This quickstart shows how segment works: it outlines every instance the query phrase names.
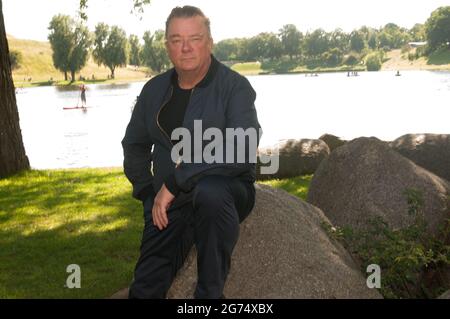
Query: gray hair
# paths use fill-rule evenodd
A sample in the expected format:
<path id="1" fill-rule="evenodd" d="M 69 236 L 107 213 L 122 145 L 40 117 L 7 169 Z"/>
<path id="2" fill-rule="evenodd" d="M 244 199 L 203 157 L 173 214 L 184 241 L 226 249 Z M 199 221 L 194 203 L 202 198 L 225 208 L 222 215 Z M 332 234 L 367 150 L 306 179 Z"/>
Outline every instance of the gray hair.
<path id="1" fill-rule="evenodd" d="M 209 37 L 211 38 L 210 20 L 204 14 L 200 9 L 194 6 L 193 6 L 185 5 L 187 6 L 179 7 L 175 7 L 171 12 L 166 21 L 166 25 L 165 36 L 167 40 L 168 34 L 168 30 L 170 21 L 175 18 L 189 18 L 197 16 L 203 17 L 205 25 L 207 29 Z"/>

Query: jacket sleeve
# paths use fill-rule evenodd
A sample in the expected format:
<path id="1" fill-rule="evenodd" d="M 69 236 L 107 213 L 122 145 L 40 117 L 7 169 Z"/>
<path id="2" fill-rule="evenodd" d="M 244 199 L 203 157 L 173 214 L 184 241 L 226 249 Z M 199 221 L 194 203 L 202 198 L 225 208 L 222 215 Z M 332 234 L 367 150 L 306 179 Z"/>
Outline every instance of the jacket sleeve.
<path id="1" fill-rule="evenodd" d="M 144 202 L 149 196 L 155 196 L 152 183 L 153 181 L 153 176 L 151 172 L 151 168 L 152 156 L 151 149 L 153 145 L 148 133 L 146 125 L 143 98 L 142 99 L 143 93 L 141 93 L 132 113 L 131 119 L 127 127 L 125 135 L 122 141 L 124 160 L 123 164 L 124 168 L 124 173 L 133 186 L 133 197 Z"/>
<path id="2" fill-rule="evenodd" d="M 260 128 L 254 103 L 256 98 L 256 94 L 249 82 L 245 77 L 241 77 L 231 90 L 226 107 L 226 128 L 241 128 L 245 130 L 249 128 L 255 128 L 257 137 L 256 147 L 252 147 L 255 143 L 249 143 L 248 138 L 245 139 L 245 146 L 246 154 L 244 163 L 237 162 L 235 157 L 235 161 L 228 163 L 224 160 L 224 163 L 189 163 L 181 162 L 175 170 L 175 178 L 177 186 L 184 192 L 190 191 L 203 176 L 210 175 L 238 176 L 255 170 L 255 163 L 250 162 L 249 158 L 256 157 L 257 147 L 260 138 L 259 131 Z M 233 142 L 235 153 L 236 156 L 236 143 Z M 226 147 L 224 145 L 224 157 L 226 157 L 225 151 Z"/>

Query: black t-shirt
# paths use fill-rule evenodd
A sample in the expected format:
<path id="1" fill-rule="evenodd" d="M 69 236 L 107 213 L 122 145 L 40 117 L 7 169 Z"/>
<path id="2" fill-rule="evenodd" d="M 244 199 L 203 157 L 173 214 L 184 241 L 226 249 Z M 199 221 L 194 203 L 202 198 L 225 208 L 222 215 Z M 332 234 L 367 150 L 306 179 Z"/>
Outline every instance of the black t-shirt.
<path id="1" fill-rule="evenodd" d="M 178 128 L 183 126 L 183 122 L 186 110 L 189 103 L 190 98 L 192 89 L 183 89 L 178 85 L 178 81 L 174 80 L 172 97 L 168 103 L 162 107 L 159 116 L 159 122 L 164 131 L 168 134 L 169 138 L 171 138 L 171 135 L 174 129 Z M 179 140 L 172 140 L 172 144 L 176 144 Z"/>

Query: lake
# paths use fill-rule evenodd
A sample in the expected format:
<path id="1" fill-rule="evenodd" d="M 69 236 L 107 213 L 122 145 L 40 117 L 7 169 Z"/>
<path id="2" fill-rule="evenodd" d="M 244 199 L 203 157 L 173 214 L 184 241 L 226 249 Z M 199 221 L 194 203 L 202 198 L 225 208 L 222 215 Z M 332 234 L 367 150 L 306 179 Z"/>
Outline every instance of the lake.
<path id="1" fill-rule="evenodd" d="M 247 76 L 257 93 L 256 106 L 260 123 L 264 132 L 259 146 L 269 146 L 283 139 L 317 138 L 326 132 L 346 139 L 351 139 L 362 136 L 374 136 L 384 140 L 391 140 L 408 133 L 450 133 L 450 72 L 426 71 L 403 71 L 398 78 L 394 72 L 362 72 L 356 77 L 341 73 L 327 73 L 312 77 L 301 74 L 281 75 Z M 17 98 L 21 127 L 26 151 L 32 167 L 37 169 L 52 168 L 96 167 L 121 166 L 123 159 L 121 143 L 136 98 L 145 82 L 137 82 L 121 85 L 88 85 L 87 98 L 89 110 L 63 110 L 63 107 L 73 107 L 79 103 L 79 91 L 75 88 L 42 87 L 17 89 Z"/>

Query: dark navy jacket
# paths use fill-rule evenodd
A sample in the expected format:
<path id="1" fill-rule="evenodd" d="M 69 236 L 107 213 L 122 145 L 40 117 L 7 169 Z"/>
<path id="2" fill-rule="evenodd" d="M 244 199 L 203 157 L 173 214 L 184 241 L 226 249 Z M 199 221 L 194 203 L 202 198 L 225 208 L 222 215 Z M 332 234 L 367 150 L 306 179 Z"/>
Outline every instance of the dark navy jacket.
<path id="1" fill-rule="evenodd" d="M 236 176 L 251 183 L 255 181 L 255 164 L 248 161 L 244 163 L 182 163 L 178 165 L 172 161 L 171 156 L 172 143 L 168 135 L 159 124 L 158 117 L 160 111 L 170 99 L 173 91 L 171 78 L 177 73 L 172 69 L 149 80 L 144 86 L 135 106 L 122 143 L 124 154 L 124 172 L 133 186 L 133 197 L 144 201 L 150 196 L 154 197 L 170 174 L 174 174 L 177 185 L 181 191 L 176 198 L 172 208 L 191 199 L 191 191 L 200 178 L 207 175 L 217 175 Z M 193 89 L 183 122 L 183 127 L 189 129 L 193 134 L 194 120 L 202 120 L 203 131 L 210 127 L 219 128 L 225 137 L 225 128 L 255 128 L 258 132 L 260 128 L 254 103 L 257 95 L 246 78 L 222 64 L 212 57 L 212 62 L 206 77 Z M 256 154 L 256 149 L 249 149 L 250 154 Z"/>

